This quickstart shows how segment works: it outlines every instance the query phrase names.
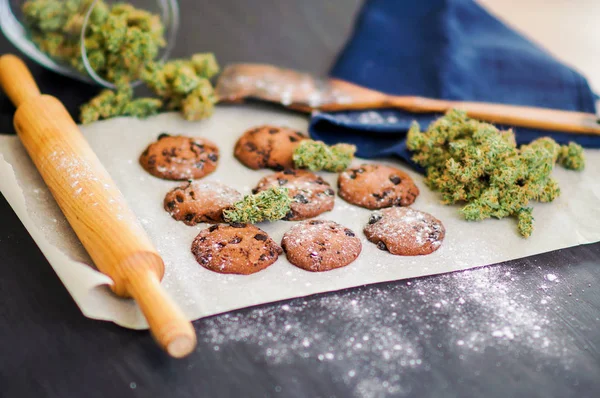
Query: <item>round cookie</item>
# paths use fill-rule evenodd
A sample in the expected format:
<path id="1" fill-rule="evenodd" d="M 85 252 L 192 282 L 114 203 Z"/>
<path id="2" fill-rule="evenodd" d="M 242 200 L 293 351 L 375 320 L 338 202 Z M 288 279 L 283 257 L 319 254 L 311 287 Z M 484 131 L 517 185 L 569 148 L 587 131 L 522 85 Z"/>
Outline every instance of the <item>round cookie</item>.
<path id="1" fill-rule="evenodd" d="M 393 254 L 410 256 L 430 254 L 439 248 L 445 236 L 445 229 L 441 221 L 427 213 L 409 208 L 393 207 L 373 212 L 364 230 L 367 239 L 376 244 L 379 249 L 388 251 Z"/>
<path id="2" fill-rule="evenodd" d="M 396 168 L 388 166 L 375 164 L 363 164 L 363 165 L 349 169 L 341 173 L 338 178 L 339 195 L 348 202 L 356 205 L 370 209 L 378 209 L 393 206 L 407 206 L 413 203 L 419 194 L 419 190 L 408 174 Z"/>
<path id="3" fill-rule="evenodd" d="M 151 174 L 160 178 L 171 180 L 199 179 L 211 173 L 216 169 L 219 156 L 219 151 L 216 145 L 207 139 L 195 137 L 179 136 L 171 136 L 164 133 L 159 135 L 158 140 L 149 145 L 140 157 L 139 161 L 142 167 Z"/>
<path id="4" fill-rule="evenodd" d="M 297 221 L 315 217 L 324 212 L 332 210 L 334 206 L 335 193 L 331 186 L 319 176 L 309 171 L 303 170 L 286 169 L 282 172 L 278 172 L 267 176 L 261 179 L 253 190 L 254 194 L 268 189 L 272 187 L 280 187 L 289 189 L 289 195 L 292 200 L 291 209 L 284 219 L 291 221 Z"/>
<path id="5" fill-rule="evenodd" d="M 289 128 L 267 125 L 263 125 L 247 130 L 238 140 L 235 146 L 234 153 L 235 157 L 243 164 L 252 169 L 270 168 L 278 171 L 294 167 L 293 158 L 293 153 L 300 141 L 308 139 L 308 137 L 302 133 Z"/>
<path id="6" fill-rule="evenodd" d="M 237 201 L 242 199 L 242 195 L 236 190 L 226 185 L 213 181 L 190 181 L 186 184 L 180 185 L 167 193 L 164 200 L 164 208 L 175 220 L 182 221 L 186 224 L 192 226 L 202 222 L 209 223 L 218 223 L 223 222 L 222 214 L 224 210 L 229 208 Z"/>
<path id="7" fill-rule="evenodd" d="M 226 274 L 251 274 L 266 268 L 275 262 L 283 251 L 264 231 L 250 224 L 233 223 L 235 224 L 217 224 L 201 231 L 193 241 L 191 251 L 200 265 L 209 270 Z"/>
<path id="8" fill-rule="evenodd" d="M 318 220 L 310 220 L 297 224 L 284 234 L 282 241 L 282 246 L 286 253 L 288 261 L 298 267 L 306 270 L 315 272 L 326 271 L 346 266 L 355 260 L 360 254 L 362 247 L 361 241 L 352 230 L 332 221 Z"/>

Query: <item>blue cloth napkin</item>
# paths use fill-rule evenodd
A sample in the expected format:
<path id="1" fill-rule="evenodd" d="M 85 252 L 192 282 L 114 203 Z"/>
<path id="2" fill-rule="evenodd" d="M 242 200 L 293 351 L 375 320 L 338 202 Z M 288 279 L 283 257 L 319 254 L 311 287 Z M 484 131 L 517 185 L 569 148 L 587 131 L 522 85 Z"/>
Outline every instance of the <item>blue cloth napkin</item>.
<path id="1" fill-rule="evenodd" d="M 487 13 L 482 7 L 470 0 L 366 0 L 357 20 L 352 36 L 333 67 L 331 76 L 387 93 L 401 95 L 419 95 L 433 98 L 480 101 L 535 106 L 595 113 L 595 97 L 585 78 Z M 397 155 L 410 163 L 410 155 L 405 144 L 405 135 L 412 121 L 417 120 L 424 130 L 439 114 L 415 114 L 394 110 L 317 113 L 311 120 L 309 129 L 312 137 L 330 144 L 341 142 L 354 143 L 358 148 L 357 156 L 367 158 Z M 600 137 L 518 128 L 514 128 L 518 143 L 526 143 L 540 136 L 551 136 L 560 143 L 575 141 L 587 147 L 600 147 Z"/>

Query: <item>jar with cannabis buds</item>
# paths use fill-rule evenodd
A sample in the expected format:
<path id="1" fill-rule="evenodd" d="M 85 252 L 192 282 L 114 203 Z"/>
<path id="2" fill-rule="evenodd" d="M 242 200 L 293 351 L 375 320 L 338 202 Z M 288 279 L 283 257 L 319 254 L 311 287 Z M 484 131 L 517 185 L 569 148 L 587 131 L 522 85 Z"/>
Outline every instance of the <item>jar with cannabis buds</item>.
<path id="1" fill-rule="evenodd" d="M 61 74 L 110 88 L 123 83 L 135 86 L 141 68 L 150 61 L 166 59 L 174 45 L 179 22 L 179 13 L 177 0 L 155 0 L 151 1 L 131 0 L 124 1 L 96 0 L 0 0 L 0 26 L 5 36 L 19 49 L 30 58 L 40 64 Z"/>

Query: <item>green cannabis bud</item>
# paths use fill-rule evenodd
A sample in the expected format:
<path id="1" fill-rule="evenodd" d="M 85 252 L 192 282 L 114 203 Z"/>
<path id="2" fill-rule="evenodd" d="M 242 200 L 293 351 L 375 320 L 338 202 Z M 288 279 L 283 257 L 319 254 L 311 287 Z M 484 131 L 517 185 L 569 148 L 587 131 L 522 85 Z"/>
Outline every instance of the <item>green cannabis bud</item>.
<path id="1" fill-rule="evenodd" d="M 87 103 L 81 106 L 80 111 L 80 119 L 83 124 L 88 124 L 101 119 L 105 119 L 118 116 L 132 116 L 140 118 L 144 118 L 156 114 L 162 106 L 162 100 L 151 98 L 144 98 L 132 99 L 133 94 L 130 87 L 127 85 L 120 88 L 116 91 L 106 89 Z"/>
<path id="2" fill-rule="evenodd" d="M 294 163 L 297 168 L 307 168 L 312 171 L 318 171 L 323 170 L 333 172 L 340 172 L 345 170 L 353 160 L 356 149 L 355 145 L 345 144 L 338 144 L 331 146 L 326 145 L 323 141 L 304 140 L 298 145 L 293 154 L 293 159 Z"/>
<path id="3" fill-rule="evenodd" d="M 452 110 L 431 124 L 426 132 L 421 132 L 418 124 L 413 123 L 407 135 L 407 148 L 414 153 L 412 160 L 426 169 L 426 184 L 433 190 L 441 193 L 443 204 L 463 203 L 460 213 L 468 220 L 474 221 L 492 218 L 517 217 L 519 233 L 526 238 L 533 232 L 532 210 L 528 205 L 530 200 L 550 202 L 560 195 L 560 190 L 556 181 L 550 175 L 556 163 L 580 171 L 584 163 L 582 147 L 573 143 L 562 147 L 549 137 L 542 137 L 518 149 L 513 131 L 500 131 L 493 125 L 468 118 L 464 111 Z"/>
<path id="4" fill-rule="evenodd" d="M 532 207 L 525 207 L 520 209 L 517 213 L 518 224 L 517 225 L 519 233 L 526 238 L 530 236 L 533 231 L 533 222 L 534 220 L 532 214 Z"/>
<path id="5" fill-rule="evenodd" d="M 189 60 L 177 59 L 165 63 L 151 62 L 142 70 L 140 77 L 144 83 L 167 103 L 167 108 L 173 110 L 180 110 L 186 120 L 200 120 L 211 116 L 217 99 L 209 79 L 219 71 L 219 67 L 213 54 L 205 53 L 200 53 L 192 56 Z"/>
<path id="6" fill-rule="evenodd" d="M 579 145 L 571 141 L 569 144 L 561 147 L 558 156 L 558 163 L 564 167 L 568 169 L 580 171 L 584 169 L 585 165 L 585 161 L 583 153 L 583 148 Z"/>
<path id="7" fill-rule="evenodd" d="M 198 75 L 199 75 L 207 79 L 213 78 L 221 70 L 213 53 L 197 53 L 191 57 L 191 62 Z"/>
<path id="8" fill-rule="evenodd" d="M 219 72 L 219 65 L 212 53 L 197 53 L 188 60 L 176 60 L 165 63 L 154 62 L 161 48 L 165 47 L 164 27 L 159 16 L 125 3 L 117 3 L 110 6 L 99 0 L 92 9 L 85 33 L 85 45 L 87 57 L 92 68 L 98 75 L 118 86 L 116 91 L 105 90 L 81 108 L 80 121 L 85 124 L 98 120 L 118 116 L 148 117 L 158 112 L 164 106 L 170 110 L 180 110 L 186 120 L 198 120 L 211 116 L 217 99 L 209 79 Z M 81 53 L 81 34 L 85 17 L 94 0 L 26 0 L 22 8 L 24 19 L 32 39 L 41 50 L 58 61 L 70 65 L 82 73 L 86 72 Z M 160 99 L 144 98 L 134 99 L 130 83 L 140 78 Z"/>
<path id="9" fill-rule="evenodd" d="M 166 44 L 164 37 L 164 28 L 159 16 L 123 3 L 119 3 L 109 6 L 101 0 L 94 5 L 85 32 L 85 45 L 88 58 L 93 69 L 101 77 L 112 82 L 136 80 L 142 66 L 154 59 Z M 57 61 L 68 64 L 81 72 L 85 71 L 80 49 L 82 28 L 86 14 L 94 0 L 29 0 L 24 2 L 22 8 L 24 21 L 28 28 L 33 42 L 44 52 Z"/>
<path id="10" fill-rule="evenodd" d="M 233 223 L 256 223 L 264 221 L 275 221 L 283 219 L 290 210 L 291 200 L 288 195 L 288 188 L 282 188 L 274 187 L 253 195 L 247 195 L 241 200 L 235 203 L 232 209 L 223 211 L 223 217 L 226 222 Z"/>

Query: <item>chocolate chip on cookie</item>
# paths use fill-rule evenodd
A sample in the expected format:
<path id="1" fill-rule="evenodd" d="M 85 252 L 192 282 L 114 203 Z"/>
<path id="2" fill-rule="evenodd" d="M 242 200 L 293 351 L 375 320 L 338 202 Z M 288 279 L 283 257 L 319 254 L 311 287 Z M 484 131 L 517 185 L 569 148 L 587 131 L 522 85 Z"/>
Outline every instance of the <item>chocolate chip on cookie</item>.
<path id="1" fill-rule="evenodd" d="M 250 224 L 237 224 L 233 225 L 215 224 L 199 233 L 192 243 L 191 251 L 200 265 L 209 270 L 226 274 L 251 274 L 266 268 L 275 262 L 283 251 L 264 231 Z"/>
<path id="2" fill-rule="evenodd" d="M 293 153 L 300 141 L 308 139 L 307 135 L 289 128 L 267 125 L 263 125 L 247 130 L 238 140 L 235 146 L 234 155 L 243 164 L 252 169 L 270 168 L 278 171 L 288 168 L 294 167 L 293 158 Z"/>
<path id="3" fill-rule="evenodd" d="M 212 181 L 191 181 L 173 189 L 166 194 L 164 201 L 164 208 L 175 220 L 182 221 L 186 224 L 192 226 L 202 222 L 209 223 L 218 223 L 223 222 L 222 214 L 224 210 L 230 208 L 234 203 L 243 197 L 237 190 L 220 183 Z"/>
<path id="4" fill-rule="evenodd" d="M 339 195 L 345 200 L 350 203 L 370 209 L 376 209 L 394 206 L 407 206 L 413 203 L 419 194 L 419 190 L 408 174 L 396 168 L 388 166 L 375 164 L 366 164 L 349 169 L 341 173 L 338 179 Z"/>
<path id="5" fill-rule="evenodd" d="M 177 136 L 172 136 L 165 133 L 161 133 L 157 141 L 150 144 L 147 148 L 141 155 L 139 161 L 142 167 L 151 174 L 160 178 L 171 180 L 199 179 L 211 173 L 216 169 L 219 157 L 219 151 L 216 145 L 207 139 L 195 137 Z"/>
<path id="6" fill-rule="evenodd" d="M 282 241 L 282 246 L 286 253 L 288 261 L 298 267 L 312 272 L 326 271 L 346 266 L 355 260 L 360 254 L 362 247 L 360 240 L 353 231 L 333 221 L 311 220 L 297 224 L 284 234 Z"/>
<path id="7" fill-rule="evenodd" d="M 286 170 L 269 175 L 261 179 L 252 193 L 264 191 L 272 187 L 282 187 L 288 189 L 289 195 L 292 200 L 291 209 L 284 219 L 292 221 L 303 220 L 314 217 L 324 212 L 332 210 L 334 206 L 335 193 L 331 186 L 319 176 L 309 171 L 301 170 L 286 169 Z"/>
<path id="8" fill-rule="evenodd" d="M 364 230 L 365 236 L 381 250 L 388 250 L 391 254 L 409 256 L 430 254 L 439 248 L 445 236 L 445 229 L 441 221 L 427 213 L 409 208 L 393 207 L 373 212 Z"/>

